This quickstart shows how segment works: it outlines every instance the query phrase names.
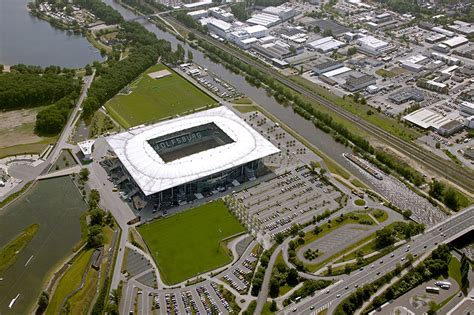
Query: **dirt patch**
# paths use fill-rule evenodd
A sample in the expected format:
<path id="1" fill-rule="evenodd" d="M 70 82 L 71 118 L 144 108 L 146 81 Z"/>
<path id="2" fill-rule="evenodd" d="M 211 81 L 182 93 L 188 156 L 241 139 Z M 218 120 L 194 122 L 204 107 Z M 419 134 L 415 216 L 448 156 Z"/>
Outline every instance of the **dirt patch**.
<path id="1" fill-rule="evenodd" d="M 37 108 L 33 109 L 26 109 L 4 112 L 0 112 L 0 147 L 6 147 L 21 144 L 26 144 L 41 141 L 43 138 L 34 134 L 34 127 L 37 113 L 40 109 Z"/>

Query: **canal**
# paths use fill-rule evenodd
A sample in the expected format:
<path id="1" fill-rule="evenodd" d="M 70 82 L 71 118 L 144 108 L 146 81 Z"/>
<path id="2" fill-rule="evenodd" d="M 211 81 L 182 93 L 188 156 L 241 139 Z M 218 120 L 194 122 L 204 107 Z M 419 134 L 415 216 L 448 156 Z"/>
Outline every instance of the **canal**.
<path id="1" fill-rule="evenodd" d="M 96 60 L 100 62 L 104 60 L 99 51 L 90 44 L 86 38 L 80 35 L 76 35 L 69 31 L 61 30 L 52 27 L 49 23 L 31 15 L 27 7 L 28 0 L 0 0 L 0 64 L 12 65 L 21 63 L 25 64 L 42 66 L 57 65 L 63 67 L 75 68 L 82 67 Z"/>
<path id="2" fill-rule="evenodd" d="M 4 209 L 0 210 L 0 249 L 15 238 L 30 225 L 39 224 L 39 230 L 30 242 L 18 253 L 15 262 L 0 275 L 0 314 L 4 315 L 11 314 L 31 314 L 41 292 L 56 269 L 60 268 L 66 258 L 73 253 L 73 248 L 81 241 L 81 234 L 80 217 L 88 207 L 69 176 L 39 181 L 34 187 L 17 201 Z M 9 304 L 14 300 L 10 309 Z"/>

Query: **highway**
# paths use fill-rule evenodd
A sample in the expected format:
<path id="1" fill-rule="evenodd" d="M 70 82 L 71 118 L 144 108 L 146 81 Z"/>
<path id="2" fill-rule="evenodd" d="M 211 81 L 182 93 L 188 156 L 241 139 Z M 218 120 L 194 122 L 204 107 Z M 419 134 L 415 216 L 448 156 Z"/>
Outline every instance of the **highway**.
<path id="1" fill-rule="evenodd" d="M 448 242 L 454 239 L 460 235 L 474 229 L 474 207 L 472 207 L 452 216 L 445 221 L 433 227 L 422 234 L 414 237 L 411 242 L 376 261 L 370 266 L 366 266 L 361 270 L 354 272 L 326 289 L 322 290 L 314 296 L 302 300 L 297 304 L 291 304 L 277 314 L 316 314 L 316 310 L 328 306 L 330 314 L 343 299 L 356 290 L 356 286 L 360 287 L 381 277 L 388 272 L 396 268 L 397 263 L 403 264 L 406 255 L 410 253 L 418 258 L 429 253 L 436 248 L 439 244 Z"/>
<path id="2" fill-rule="evenodd" d="M 469 170 L 461 168 L 452 162 L 443 159 L 429 152 L 413 143 L 405 141 L 351 113 L 338 105 L 331 102 L 312 91 L 292 81 L 278 72 L 254 60 L 249 56 L 239 50 L 229 47 L 222 43 L 185 26 L 169 15 L 163 18 L 195 34 L 197 38 L 211 43 L 220 49 L 230 54 L 244 62 L 254 67 L 263 73 L 277 80 L 281 83 L 291 88 L 302 95 L 324 106 L 356 125 L 381 142 L 384 143 L 417 162 L 425 168 L 437 174 L 442 176 L 471 194 L 474 194 L 474 173 Z"/>

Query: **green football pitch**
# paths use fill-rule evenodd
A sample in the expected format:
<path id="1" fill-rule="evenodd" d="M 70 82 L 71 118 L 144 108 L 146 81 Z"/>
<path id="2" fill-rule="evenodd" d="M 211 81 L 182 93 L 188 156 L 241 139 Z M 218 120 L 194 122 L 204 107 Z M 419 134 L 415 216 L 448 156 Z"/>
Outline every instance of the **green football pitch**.
<path id="1" fill-rule="evenodd" d="M 159 268 L 162 279 L 168 284 L 174 284 L 180 282 L 229 263 L 231 259 L 227 249 L 221 241 L 224 239 L 244 231 L 244 229 L 228 210 L 223 201 L 218 200 L 178 214 L 143 225 L 138 228 Z"/>
<path id="2" fill-rule="evenodd" d="M 217 103 L 216 101 L 185 79 L 169 68 L 161 64 L 158 64 L 150 68 L 129 86 L 131 92 L 128 94 L 118 94 L 106 104 L 106 108 L 112 117 L 124 127 L 127 128 L 141 124 L 146 123 L 154 122 L 164 118 L 183 113 Z M 163 77 L 159 79 L 153 79 L 147 74 L 165 69 L 170 71 L 171 75 Z"/>

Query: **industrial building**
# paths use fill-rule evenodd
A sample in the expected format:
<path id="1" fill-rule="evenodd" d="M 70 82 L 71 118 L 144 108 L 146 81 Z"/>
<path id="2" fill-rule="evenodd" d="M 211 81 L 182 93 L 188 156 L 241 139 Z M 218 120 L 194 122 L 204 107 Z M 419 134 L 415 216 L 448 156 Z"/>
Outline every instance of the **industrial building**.
<path id="1" fill-rule="evenodd" d="M 213 7 L 215 8 L 210 8 L 209 11 L 210 15 L 220 20 L 227 22 L 231 22 L 235 19 L 234 18 L 233 14 L 222 9 L 218 7 Z"/>
<path id="2" fill-rule="evenodd" d="M 320 75 L 327 72 L 343 67 L 345 65 L 340 61 L 330 59 L 332 60 L 325 61 L 315 65 L 313 68 L 313 73 L 319 76 Z"/>
<path id="3" fill-rule="evenodd" d="M 444 41 L 443 40 L 443 44 L 451 48 L 452 49 L 463 45 L 469 42 L 469 40 L 465 37 L 461 36 L 457 36 Z"/>
<path id="4" fill-rule="evenodd" d="M 333 36 L 329 36 L 314 41 L 308 44 L 308 46 L 316 50 L 317 51 L 324 53 L 337 49 L 345 45 L 345 43 L 337 40 L 332 37 Z"/>
<path id="5" fill-rule="evenodd" d="M 443 125 L 451 121 L 451 119 L 445 117 L 440 114 L 425 108 L 420 109 L 415 111 L 403 117 L 404 120 L 409 122 L 423 129 L 437 130 Z"/>
<path id="6" fill-rule="evenodd" d="M 391 101 L 397 104 L 402 104 L 407 102 L 410 101 L 420 102 L 424 100 L 424 96 L 422 91 L 418 89 L 410 87 L 406 87 L 399 90 L 389 95 L 388 98 Z"/>
<path id="7" fill-rule="evenodd" d="M 159 202 L 178 203 L 199 198 L 197 195 L 216 190 L 221 191 L 238 185 L 247 180 L 255 178 L 267 172 L 262 159 L 280 151 L 274 145 L 267 140 L 229 109 L 223 106 L 151 125 L 132 128 L 124 132 L 107 137 L 106 140 L 112 151 L 116 154 L 125 178 L 137 186 L 144 198 L 156 197 Z"/>
<path id="8" fill-rule="evenodd" d="M 372 75 L 366 74 L 364 74 L 360 76 L 350 75 L 346 80 L 342 87 L 351 92 L 353 92 L 358 91 L 376 83 L 376 78 Z"/>
<path id="9" fill-rule="evenodd" d="M 248 24 L 255 25 L 261 25 L 267 27 L 275 26 L 281 22 L 281 20 L 278 16 L 270 14 L 264 13 L 259 13 L 254 15 L 246 21 Z"/>
<path id="10" fill-rule="evenodd" d="M 369 36 L 363 36 L 357 39 L 356 42 L 358 45 L 357 49 L 361 52 L 372 56 L 377 56 L 383 54 L 388 48 L 389 50 L 389 43 L 385 41 L 376 38 L 372 36 L 368 35 Z"/>
<path id="11" fill-rule="evenodd" d="M 461 115 L 465 116 L 469 116 L 474 115 L 474 103 L 469 102 L 465 101 L 463 101 L 460 105 L 460 106 L 459 110 Z"/>
<path id="12" fill-rule="evenodd" d="M 456 120 L 452 120 L 440 126 L 437 131 L 440 135 L 448 137 L 456 133 L 462 129 L 463 129 L 464 125 Z"/>
<path id="13" fill-rule="evenodd" d="M 223 38 L 227 39 L 232 29 L 232 25 L 224 21 L 217 19 L 213 18 L 207 23 L 207 27 L 209 31 L 209 32 L 213 33 Z"/>
<path id="14" fill-rule="evenodd" d="M 263 13 L 270 14 L 276 16 L 277 16 L 283 21 L 285 21 L 295 16 L 296 12 L 293 8 L 283 5 L 275 7 L 271 6 L 265 7 L 262 11 Z"/>

